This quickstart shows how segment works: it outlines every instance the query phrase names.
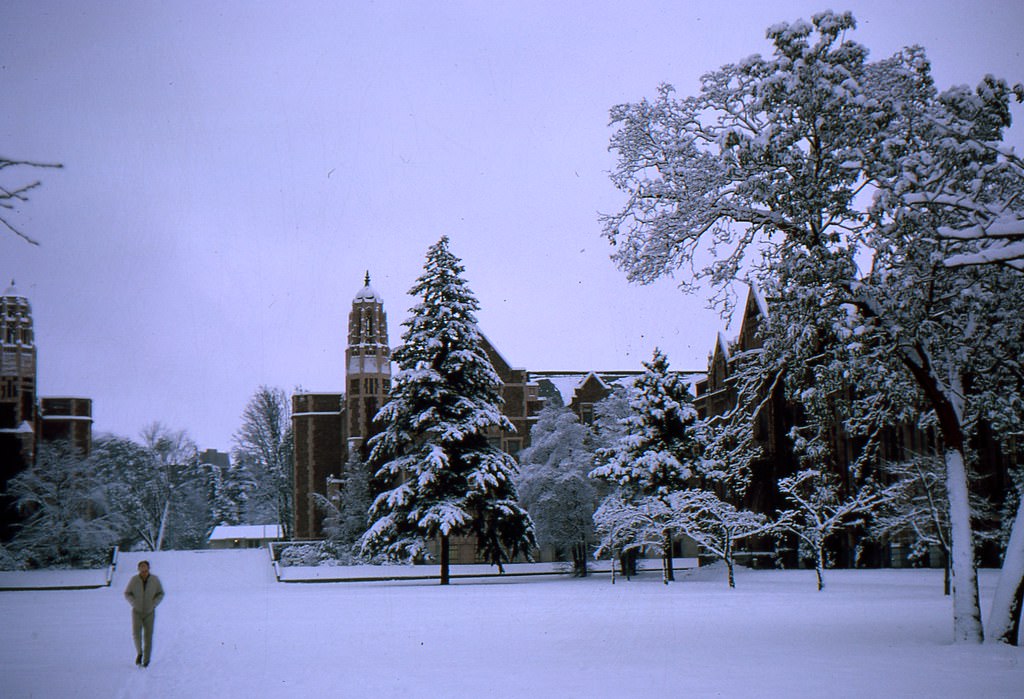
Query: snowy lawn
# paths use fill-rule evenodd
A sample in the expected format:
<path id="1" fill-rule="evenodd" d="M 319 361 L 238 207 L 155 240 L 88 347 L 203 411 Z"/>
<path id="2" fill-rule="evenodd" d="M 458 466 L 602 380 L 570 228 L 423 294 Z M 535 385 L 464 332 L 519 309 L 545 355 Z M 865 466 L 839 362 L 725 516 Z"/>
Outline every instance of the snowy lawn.
<path id="1" fill-rule="evenodd" d="M 654 572 L 612 585 L 607 574 L 587 579 L 528 577 L 457 581 L 446 589 L 428 582 L 277 584 L 265 550 L 148 553 L 168 593 L 158 615 L 152 666 L 137 670 L 129 630 L 129 607 L 120 595 L 141 554 L 123 554 L 112 587 L 95 590 L 0 592 L 0 694 L 5 697 L 483 697 L 641 697 L 728 696 L 1011 697 L 1024 692 L 1024 649 L 1005 647 L 958 647 L 951 645 L 950 600 L 942 596 L 939 570 L 828 571 L 826 592 L 815 591 L 814 571 L 738 571 L 738 589 L 728 590 L 719 568 L 701 569 L 666 587 Z M 995 577 L 984 572 L 981 578 L 985 600 Z"/>

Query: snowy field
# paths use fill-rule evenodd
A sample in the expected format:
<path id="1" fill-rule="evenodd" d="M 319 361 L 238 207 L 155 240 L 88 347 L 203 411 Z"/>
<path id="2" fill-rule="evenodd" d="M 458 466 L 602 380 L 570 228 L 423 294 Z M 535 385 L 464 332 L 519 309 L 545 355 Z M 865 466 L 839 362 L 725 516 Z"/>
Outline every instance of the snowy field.
<path id="1" fill-rule="evenodd" d="M 942 596 L 939 570 L 829 571 L 826 592 L 816 592 L 813 571 L 739 571 L 737 590 L 728 590 L 717 567 L 694 571 L 665 587 L 655 571 L 612 585 L 607 574 L 581 580 L 559 577 L 523 577 L 457 581 L 446 589 L 428 582 L 289 584 L 276 582 L 265 550 L 149 553 L 154 572 L 163 580 L 168 596 L 158 613 L 152 666 L 136 669 L 123 589 L 141 554 L 123 554 L 111 587 L 96 590 L 0 592 L 0 695 L 6 698 L 57 697 L 503 697 L 1016 697 L 1024 695 L 1024 648 L 951 646 L 950 601 Z M 985 570 L 981 577 L 985 599 L 995 577 Z"/>

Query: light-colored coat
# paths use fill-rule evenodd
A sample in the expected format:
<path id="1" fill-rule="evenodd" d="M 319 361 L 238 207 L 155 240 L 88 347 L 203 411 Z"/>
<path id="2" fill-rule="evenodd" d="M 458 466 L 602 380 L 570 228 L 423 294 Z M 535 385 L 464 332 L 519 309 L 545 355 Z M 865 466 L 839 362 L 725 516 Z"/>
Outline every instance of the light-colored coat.
<path id="1" fill-rule="evenodd" d="M 164 591 L 157 575 L 150 574 L 145 586 L 139 574 L 135 574 L 129 582 L 124 592 L 125 599 L 132 605 L 133 611 L 144 616 L 151 614 L 164 598 Z"/>

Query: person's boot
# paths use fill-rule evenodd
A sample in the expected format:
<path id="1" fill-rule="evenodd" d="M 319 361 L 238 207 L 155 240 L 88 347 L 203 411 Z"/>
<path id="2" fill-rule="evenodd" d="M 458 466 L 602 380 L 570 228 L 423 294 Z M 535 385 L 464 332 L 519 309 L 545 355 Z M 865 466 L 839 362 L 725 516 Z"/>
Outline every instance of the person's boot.
<path id="1" fill-rule="evenodd" d="M 135 664 L 138 666 L 142 666 L 142 654 L 138 653 L 135 660 Z"/>

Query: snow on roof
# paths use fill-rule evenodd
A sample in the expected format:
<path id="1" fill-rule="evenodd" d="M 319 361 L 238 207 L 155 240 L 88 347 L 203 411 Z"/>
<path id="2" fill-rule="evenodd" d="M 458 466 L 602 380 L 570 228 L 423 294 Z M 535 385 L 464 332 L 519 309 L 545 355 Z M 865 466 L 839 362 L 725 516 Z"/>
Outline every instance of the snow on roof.
<path id="1" fill-rule="evenodd" d="M 728 362 L 730 358 L 729 344 L 724 334 L 720 331 L 718 334 L 718 343 L 721 348 L 724 358 Z"/>
<path id="2" fill-rule="evenodd" d="M 19 292 L 15 284 L 15 280 L 12 279 L 9 286 L 8 286 L 3 295 L 6 297 L 14 297 L 25 298 L 24 295 Z"/>
<path id="3" fill-rule="evenodd" d="M 280 525 L 274 524 L 267 524 L 263 525 L 220 525 L 215 527 L 209 538 L 210 541 L 218 541 L 240 539 L 278 539 L 282 537 L 282 529 Z"/>
<path id="4" fill-rule="evenodd" d="M 354 301 L 357 302 L 372 302 L 383 303 L 382 297 L 367 283 L 356 295 Z"/>
<path id="5" fill-rule="evenodd" d="M 539 376 L 531 374 L 531 382 L 538 383 L 541 381 L 549 381 L 561 398 L 564 406 L 570 404 L 576 388 L 581 384 L 581 374 L 577 373 L 567 373 L 565 374 L 556 374 Z"/>
<path id="6" fill-rule="evenodd" d="M 373 288 L 370 284 L 370 276 L 367 270 L 364 282 L 364 286 L 356 295 L 353 302 L 372 302 L 383 303 L 383 299 Z"/>
<path id="7" fill-rule="evenodd" d="M 482 331 L 477 325 L 478 333 L 485 343 L 487 347 L 509 370 L 516 370 L 517 368 L 512 366 L 502 354 L 498 351 L 496 347 Z"/>
<path id="8" fill-rule="evenodd" d="M 762 316 L 766 318 L 768 317 L 768 309 L 767 304 L 755 282 L 749 281 L 750 293 L 758 306 Z"/>

